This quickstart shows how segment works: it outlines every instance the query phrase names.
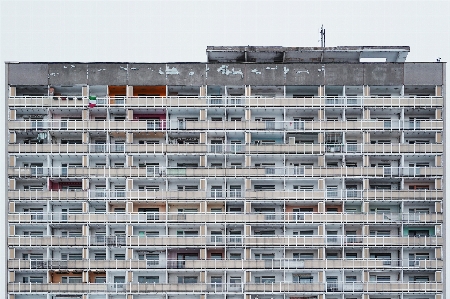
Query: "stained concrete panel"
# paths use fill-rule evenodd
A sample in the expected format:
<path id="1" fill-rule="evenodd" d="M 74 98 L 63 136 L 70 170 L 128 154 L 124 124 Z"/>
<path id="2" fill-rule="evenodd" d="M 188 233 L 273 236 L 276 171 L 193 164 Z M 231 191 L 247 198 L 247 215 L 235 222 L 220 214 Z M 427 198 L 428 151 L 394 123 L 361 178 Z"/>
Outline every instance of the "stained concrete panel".
<path id="1" fill-rule="evenodd" d="M 134 86 L 152 86 L 165 85 L 167 84 L 166 73 L 165 74 L 166 64 L 129 64 L 129 69 L 128 71 L 129 75 L 128 80 L 128 84 Z"/>
<path id="2" fill-rule="evenodd" d="M 282 64 L 247 64 L 244 75 L 246 85 L 261 85 L 265 86 L 270 85 L 284 85 L 285 82 L 284 69 Z"/>
<path id="3" fill-rule="evenodd" d="M 404 82 L 405 85 L 444 85 L 444 63 L 405 63 L 404 68 L 405 75 Z"/>
<path id="4" fill-rule="evenodd" d="M 111 63 L 106 64 L 88 64 L 88 85 L 127 85 L 128 81 L 127 79 L 128 77 L 128 65 L 125 63 L 121 64 Z"/>
<path id="5" fill-rule="evenodd" d="M 217 64 L 207 64 L 208 69 L 207 70 L 207 84 L 210 85 L 244 85 L 245 83 L 244 77 L 246 65 L 244 64 L 238 64 L 221 63 Z"/>
<path id="6" fill-rule="evenodd" d="M 362 86 L 364 81 L 363 82 L 364 69 L 362 65 L 354 64 L 325 64 L 325 85 L 337 85 L 358 86 Z"/>
<path id="7" fill-rule="evenodd" d="M 321 64 L 287 64 L 283 66 L 283 71 L 285 74 L 286 85 L 324 85 L 324 77 L 326 66 Z"/>
<path id="8" fill-rule="evenodd" d="M 181 64 L 167 64 L 165 71 L 167 79 L 167 85 L 189 85 L 198 86 L 206 84 L 206 64 Z"/>
<path id="9" fill-rule="evenodd" d="M 386 86 L 401 85 L 403 84 L 404 74 L 404 64 L 400 63 L 363 63 L 364 69 L 364 85 L 373 85 Z"/>
<path id="10" fill-rule="evenodd" d="M 7 65 L 8 69 L 8 78 L 7 80 L 9 85 L 48 85 L 48 64 L 44 63 L 40 64 L 32 63 L 34 64 L 22 63 L 11 63 Z"/>
<path id="11" fill-rule="evenodd" d="M 64 85 L 87 84 L 87 64 L 68 63 L 66 64 L 49 64 L 48 67 L 49 80 L 49 84 L 55 86 Z"/>

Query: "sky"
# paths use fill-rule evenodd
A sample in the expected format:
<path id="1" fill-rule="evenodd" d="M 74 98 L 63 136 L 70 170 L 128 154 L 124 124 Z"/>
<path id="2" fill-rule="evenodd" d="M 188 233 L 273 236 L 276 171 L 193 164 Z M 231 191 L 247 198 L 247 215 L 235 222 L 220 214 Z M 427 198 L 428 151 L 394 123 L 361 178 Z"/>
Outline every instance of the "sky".
<path id="1" fill-rule="evenodd" d="M 450 58 L 450 1 L 379 0 L 333 1 L 283 1 L 217 0 L 195 1 L 150 0 L 144 1 L 86 0 L 54 0 L 10 1 L 0 0 L 0 81 L 5 82 L 4 61 L 38 62 L 206 62 L 206 46 L 320 46 L 320 29 L 322 24 L 326 30 L 326 46 L 410 46 L 411 50 L 406 62 L 432 62 L 439 58 L 446 63 Z M 0 259 L 0 281 L 5 281 L 1 265 L 4 260 Z M 6 257 L 5 246 L 0 246 L 0 256 Z M 5 115 L 5 105 L 0 105 L 0 117 Z M 6 141 L 5 131 L 0 129 L 0 138 Z M 0 221 L 0 230 L 4 232 L 5 221 Z M 4 84 L 0 84 L 0 93 L 5 95 Z"/>

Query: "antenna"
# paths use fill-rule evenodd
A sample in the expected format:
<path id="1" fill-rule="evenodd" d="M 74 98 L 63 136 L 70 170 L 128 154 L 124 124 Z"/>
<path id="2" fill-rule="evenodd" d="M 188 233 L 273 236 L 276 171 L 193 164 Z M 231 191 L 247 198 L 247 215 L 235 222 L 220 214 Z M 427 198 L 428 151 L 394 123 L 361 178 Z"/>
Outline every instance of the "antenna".
<path id="1" fill-rule="evenodd" d="M 322 24 L 320 32 L 321 36 L 321 47 L 324 48 L 325 46 L 325 30 L 323 26 L 323 24 Z"/>

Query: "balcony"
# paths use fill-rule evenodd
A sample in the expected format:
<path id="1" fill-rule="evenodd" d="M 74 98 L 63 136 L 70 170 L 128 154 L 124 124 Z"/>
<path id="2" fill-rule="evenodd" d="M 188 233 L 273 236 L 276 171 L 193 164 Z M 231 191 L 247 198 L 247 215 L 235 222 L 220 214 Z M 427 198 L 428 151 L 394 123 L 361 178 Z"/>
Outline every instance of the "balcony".
<path id="1" fill-rule="evenodd" d="M 117 237 L 111 237 L 114 242 L 109 243 L 102 240 L 100 242 L 97 236 L 70 237 L 48 236 L 37 237 L 23 236 L 12 236 L 8 237 L 8 244 L 12 246 L 81 246 L 94 245 L 103 246 L 107 245 L 118 246 L 124 245 L 129 246 L 197 246 L 201 244 L 216 246 L 216 242 L 211 241 L 211 236 L 199 236 L 179 237 L 171 235 L 160 235 L 157 237 L 141 237 L 137 236 Z M 285 246 L 289 247 L 308 246 L 344 246 L 348 244 L 346 236 L 239 236 L 229 235 L 231 236 L 224 236 L 224 240 L 223 244 L 233 246 L 237 244 L 249 246 Z M 352 236 L 358 243 L 351 243 L 361 246 L 442 246 L 444 238 L 435 236 L 425 237 L 393 236 L 384 236 L 380 237 L 370 236 Z M 109 240 L 111 238 L 107 237 L 103 239 Z"/>
<path id="2" fill-rule="evenodd" d="M 280 176 L 287 177 L 298 177 L 302 178 L 321 177 L 371 177 L 375 178 L 408 177 L 434 177 L 443 176 L 443 167 L 390 167 L 385 167 L 274 167 L 266 168 L 262 167 L 252 168 L 248 167 L 244 168 L 216 168 L 202 167 L 196 168 L 174 167 L 94 167 L 8 167 L 8 177 L 72 177 L 134 177 L 138 178 L 159 177 L 270 177 L 279 178 Z"/>
<path id="3" fill-rule="evenodd" d="M 422 131 L 433 130 L 443 130 L 443 120 L 422 120 L 414 122 L 413 127 L 409 120 L 369 120 L 347 121 L 324 121 L 305 121 L 301 126 L 295 125 L 293 121 L 275 121 L 271 122 L 257 121 L 186 121 L 182 130 L 194 131 L 217 130 L 284 131 L 306 132 L 321 131 L 325 130 L 330 131 L 374 130 L 379 131 L 406 130 L 418 130 Z M 142 121 L 134 120 L 117 121 L 113 120 L 64 120 L 54 119 L 52 120 L 18 120 L 8 121 L 8 128 L 11 130 L 28 130 L 73 131 L 81 131 L 85 130 L 94 131 L 155 131 L 180 130 L 178 120 L 157 120 L 153 121 L 147 120 Z"/>
<path id="4" fill-rule="evenodd" d="M 284 190 L 264 191 L 258 191 L 244 190 L 240 191 L 243 199 L 262 201 L 284 200 L 287 201 L 324 200 L 345 200 L 366 199 L 382 201 L 402 200 L 413 201 L 441 201 L 443 198 L 443 190 L 378 190 L 374 189 L 366 190 L 345 190 L 345 189 L 333 191 L 334 197 L 327 196 L 330 192 L 326 190 L 314 189 L 316 190 L 300 190 L 288 191 Z M 132 190 L 89 190 L 85 191 L 49 190 L 8 190 L 8 196 L 9 200 L 25 200 L 29 201 L 52 200 L 104 200 L 112 198 L 116 200 L 150 200 L 154 201 L 177 200 L 187 200 L 194 202 L 208 199 L 212 200 L 210 192 L 202 191 L 168 191 L 160 190 L 156 191 L 148 190 L 144 191 Z M 235 190 L 230 190 L 225 196 L 234 198 Z M 125 195 L 119 197 L 116 195 Z"/>
<path id="5" fill-rule="evenodd" d="M 259 292 L 271 293 L 304 292 L 322 293 L 326 291 L 331 292 L 375 292 L 386 293 L 399 292 L 434 293 L 443 291 L 443 284 L 439 282 L 392 282 L 388 283 L 370 282 L 358 282 L 354 283 L 346 282 L 321 283 L 317 282 L 309 283 L 296 283 L 284 282 L 266 283 L 247 283 L 238 285 L 233 283 L 225 283 L 219 284 L 211 283 L 191 283 L 187 284 L 163 283 L 73 283 L 66 284 L 62 283 L 8 283 L 8 292 L 14 292 L 18 293 L 25 292 L 80 293 L 80 292 L 95 293 L 126 293 L 130 292 L 137 293 L 172 292 L 198 294 L 222 292 L 231 291 L 261 293 Z"/>
<path id="6" fill-rule="evenodd" d="M 46 153 L 53 154 L 78 153 L 82 154 L 103 152 L 104 153 L 117 153 L 117 152 L 129 154 L 137 153 L 160 154 L 196 153 L 203 154 L 209 151 L 212 145 L 206 144 L 122 144 L 104 144 L 100 146 L 95 144 L 8 144 L 8 153 L 24 154 L 29 153 Z M 331 152 L 331 147 L 336 151 L 336 146 L 330 147 L 329 145 L 321 144 L 262 144 L 258 145 L 250 144 L 225 144 L 221 145 L 221 153 L 226 154 L 242 154 L 246 153 L 257 154 L 271 154 L 275 153 L 298 154 L 322 154 L 326 152 Z M 443 152 L 443 144 L 430 143 L 428 144 L 406 144 L 393 143 L 389 144 L 346 144 L 339 145 L 339 152 L 357 154 L 369 153 L 380 154 L 404 154 L 408 153 L 425 154 L 438 154 Z"/>
<path id="7" fill-rule="evenodd" d="M 380 107 L 430 107 L 439 107 L 443 106 L 443 98 L 434 96 L 410 96 L 372 97 L 368 96 L 314 97 L 295 98 L 273 97 L 245 96 L 235 97 L 230 96 L 224 97 L 216 97 L 181 96 L 179 97 L 125 97 L 119 101 L 114 97 L 97 98 L 97 107 L 136 107 L 149 108 L 172 107 L 215 107 L 219 106 L 238 107 L 301 107 L 305 108 L 322 107 Z M 88 107 L 89 101 L 88 97 L 73 97 L 63 101 L 62 97 L 32 96 L 16 96 L 7 98 L 9 107 L 75 107 L 84 108 Z"/>

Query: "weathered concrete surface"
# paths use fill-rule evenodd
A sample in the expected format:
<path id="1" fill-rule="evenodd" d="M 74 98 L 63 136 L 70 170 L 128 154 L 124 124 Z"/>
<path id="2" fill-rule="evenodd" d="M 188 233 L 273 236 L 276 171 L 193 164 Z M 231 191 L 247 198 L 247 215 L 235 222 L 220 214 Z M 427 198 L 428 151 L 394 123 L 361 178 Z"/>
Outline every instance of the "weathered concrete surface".
<path id="1" fill-rule="evenodd" d="M 18 64 L 12 63 L 8 65 L 8 84 L 13 85 L 48 85 L 48 63 L 22 63 Z"/>
<path id="2" fill-rule="evenodd" d="M 88 64 L 81 64 L 69 63 L 61 64 L 48 64 L 48 80 L 49 84 L 54 86 L 63 85 L 87 84 L 87 74 Z"/>
<path id="3" fill-rule="evenodd" d="M 323 85 L 325 81 L 324 77 L 326 72 L 326 64 L 310 64 L 304 63 L 306 64 L 287 64 L 282 66 L 286 68 L 285 74 L 286 78 L 285 85 Z"/>
<path id="4" fill-rule="evenodd" d="M 128 84 L 136 86 L 151 85 L 166 85 L 166 76 L 164 71 L 166 64 L 129 64 L 128 75 Z"/>
<path id="5" fill-rule="evenodd" d="M 404 85 L 440 85 L 444 84 L 444 70 L 445 64 L 439 63 L 406 63 L 404 67 L 405 76 L 404 81 Z"/>
<path id="6" fill-rule="evenodd" d="M 403 84 L 404 74 L 404 64 L 392 63 L 364 63 L 364 85 L 380 85 L 384 86 L 401 85 Z"/>
<path id="7" fill-rule="evenodd" d="M 207 70 L 207 81 L 206 81 L 208 85 L 244 85 L 245 83 L 244 76 L 245 72 L 246 64 L 241 64 L 219 63 L 217 64 L 207 64 L 208 69 Z"/>
<path id="8" fill-rule="evenodd" d="M 285 77 L 284 72 L 283 65 L 273 64 L 247 64 L 246 67 L 244 76 L 245 80 L 244 80 L 246 85 L 255 85 L 256 82 L 259 82 L 260 85 L 285 85 Z"/>
<path id="9" fill-rule="evenodd" d="M 206 84 L 206 64 L 166 64 L 166 68 L 165 72 L 167 81 L 166 80 L 167 85 L 194 85 L 198 86 Z"/>
<path id="10" fill-rule="evenodd" d="M 156 64 L 134 63 L 8 63 L 8 85 L 73 85 L 77 84 L 102 85 L 132 85 L 136 86 L 153 85 L 170 85 L 189 86 L 214 85 L 229 86 L 258 85 L 262 86 L 285 85 L 348 85 L 356 86 L 369 85 L 385 86 L 402 85 L 444 85 L 445 69 L 445 63 L 314 63 L 291 63 L 287 64 L 265 63 L 256 64 L 250 63 L 167 63 Z"/>
<path id="11" fill-rule="evenodd" d="M 128 85 L 128 63 L 104 63 L 102 64 L 88 64 L 88 85 Z"/>
<path id="12" fill-rule="evenodd" d="M 359 64 L 325 64 L 325 85 L 333 85 L 362 86 L 364 83 L 364 69 L 363 65 Z"/>

